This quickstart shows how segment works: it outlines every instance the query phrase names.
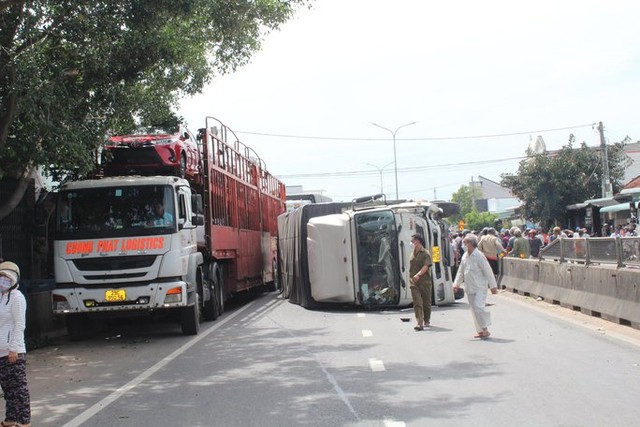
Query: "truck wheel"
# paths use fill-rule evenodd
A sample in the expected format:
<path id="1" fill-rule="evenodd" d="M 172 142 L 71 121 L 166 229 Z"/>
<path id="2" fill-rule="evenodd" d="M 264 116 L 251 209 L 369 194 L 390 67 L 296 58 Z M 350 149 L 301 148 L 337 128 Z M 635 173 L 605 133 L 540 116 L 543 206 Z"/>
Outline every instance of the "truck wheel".
<path id="1" fill-rule="evenodd" d="M 218 295 L 217 288 L 215 285 L 215 281 L 212 285 L 210 281 L 205 284 L 209 287 L 209 292 L 210 298 L 204 302 L 203 309 L 203 319 L 206 321 L 216 321 L 219 315 Z"/>
<path id="2" fill-rule="evenodd" d="M 90 329 L 88 316 L 84 314 L 71 314 L 66 316 L 66 324 L 68 335 L 71 341 L 79 341 L 84 340 L 89 338 L 90 334 Z"/>
<path id="3" fill-rule="evenodd" d="M 223 283 L 221 278 L 217 278 L 217 279 L 215 283 L 214 292 L 215 292 L 217 296 L 218 310 L 219 316 L 220 314 L 221 316 L 224 311 L 224 296 L 225 298 L 223 287 Z"/>
<path id="4" fill-rule="evenodd" d="M 189 306 L 182 308 L 181 317 L 181 325 L 182 331 L 184 335 L 197 335 L 199 331 L 200 327 L 200 307 L 199 296 L 196 292 L 195 297 L 195 303 L 191 306 Z"/>

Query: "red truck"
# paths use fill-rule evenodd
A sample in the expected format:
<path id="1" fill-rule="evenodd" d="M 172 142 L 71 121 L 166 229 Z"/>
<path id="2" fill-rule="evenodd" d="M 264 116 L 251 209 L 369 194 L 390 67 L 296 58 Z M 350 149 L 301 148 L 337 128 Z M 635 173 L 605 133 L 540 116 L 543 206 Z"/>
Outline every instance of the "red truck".
<path id="1" fill-rule="evenodd" d="M 145 176 L 151 168 L 147 162 L 139 175 L 117 175 L 105 165 L 104 178 L 70 182 L 59 191 L 57 201 L 54 258 L 56 285 L 52 298 L 54 312 L 65 316 L 70 338 L 76 340 L 88 337 L 90 333 L 90 320 L 95 317 L 121 317 L 131 313 L 168 313 L 176 316 L 185 334 L 198 334 L 201 318 L 214 321 L 224 309 L 225 300 L 236 293 L 260 287 L 275 288 L 277 277 L 277 216 L 285 211 L 285 186 L 267 171 L 264 163 L 252 149 L 241 143 L 233 131 L 213 117 L 206 117 L 206 125 L 197 135 L 198 153 L 197 170 L 182 177 L 161 175 Z M 137 146 L 128 146 L 128 152 L 135 157 Z M 138 147 L 147 149 L 153 138 Z M 137 173 L 131 161 L 128 172 Z"/>

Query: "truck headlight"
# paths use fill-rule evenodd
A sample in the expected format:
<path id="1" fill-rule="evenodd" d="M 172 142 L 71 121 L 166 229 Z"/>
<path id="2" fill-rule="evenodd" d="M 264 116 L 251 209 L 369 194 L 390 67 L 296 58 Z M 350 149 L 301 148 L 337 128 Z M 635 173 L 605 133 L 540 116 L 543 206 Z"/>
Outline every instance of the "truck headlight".
<path id="1" fill-rule="evenodd" d="M 180 287 L 176 287 L 169 289 L 166 294 L 164 302 L 166 304 L 174 303 L 178 303 L 182 302 L 182 288 Z"/>
<path id="2" fill-rule="evenodd" d="M 54 293 L 53 298 L 53 309 L 55 310 L 66 311 L 70 311 L 71 308 L 69 303 L 66 298 L 60 295 L 55 295 Z"/>

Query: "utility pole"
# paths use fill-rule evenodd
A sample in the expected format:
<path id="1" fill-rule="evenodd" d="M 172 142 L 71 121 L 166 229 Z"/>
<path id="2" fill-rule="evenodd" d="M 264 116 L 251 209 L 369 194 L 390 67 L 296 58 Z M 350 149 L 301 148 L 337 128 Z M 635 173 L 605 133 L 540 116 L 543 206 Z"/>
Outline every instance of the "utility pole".
<path id="1" fill-rule="evenodd" d="M 471 178 L 470 187 L 471 197 L 472 203 L 472 207 L 471 205 L 472 212 L 475 208 L 475 185 L 473 175 Z"/>
<path id="2" fill-rule="evenodd" d="M 603 172 L 602 179 L 602 197 L 612 197 L 612 188 L 611 184 L 609 167 L 608 162 L 608 157 L 607 146 L 605 141 L 603 123 L 599 121 L 598 129 L 600 137 L 601 151 Z"/>

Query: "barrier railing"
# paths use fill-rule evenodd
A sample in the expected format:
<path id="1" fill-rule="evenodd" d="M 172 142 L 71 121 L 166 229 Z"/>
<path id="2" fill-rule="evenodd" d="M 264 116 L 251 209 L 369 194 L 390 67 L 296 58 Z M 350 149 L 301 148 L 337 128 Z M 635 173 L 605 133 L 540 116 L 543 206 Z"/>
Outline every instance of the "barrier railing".
<path id="1" fill-rule="evenodd" d="M 550 260 L 554 260 L 560 262 L 575 262 L 587 264 L 615 264 L 620 267 L 629 266 L 640 267 L 640 237 L 627 237 L 617 238 L 605 237 L 601 238 L 597 237 L 589 238 L 558 238 L 540 251 L 539 259 Z"/>

